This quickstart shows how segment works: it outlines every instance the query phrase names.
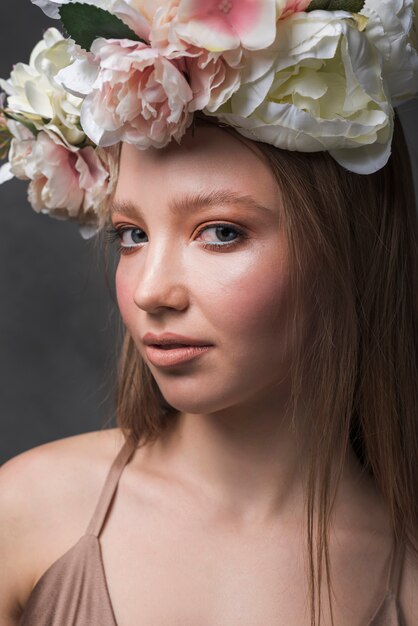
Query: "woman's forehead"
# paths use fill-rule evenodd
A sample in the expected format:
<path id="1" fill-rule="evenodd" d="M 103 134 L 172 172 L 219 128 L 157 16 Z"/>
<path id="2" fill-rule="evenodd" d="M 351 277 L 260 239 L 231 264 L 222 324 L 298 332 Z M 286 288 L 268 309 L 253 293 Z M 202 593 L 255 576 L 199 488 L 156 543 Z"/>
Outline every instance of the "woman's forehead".
<path id="1" fill-rule="evenodd" d="M 277 183 L 269 167 L 260 155 L 230 133 L 215 126 L 199 125 L 194 128 L 194 133 L 190 128 L 179 144 L 172 142 L 162 149 L 150 148 L 146 150 L 139 150 L 130 144 L 123 144 L 121 154 L 120 168 L 117 195 L 123 194 L 131 189 L 136 193 L 141 190 L 145 193 L 156 187 L 161 191 L 162 182 L 166 189 L 179 189 L 190 191 L 198 189 L 202 191 L 219 186 L 233 188 L 244 193 L 260 195 L 260 201 L 267 202 L 276 198 L 278 192 Z"/>

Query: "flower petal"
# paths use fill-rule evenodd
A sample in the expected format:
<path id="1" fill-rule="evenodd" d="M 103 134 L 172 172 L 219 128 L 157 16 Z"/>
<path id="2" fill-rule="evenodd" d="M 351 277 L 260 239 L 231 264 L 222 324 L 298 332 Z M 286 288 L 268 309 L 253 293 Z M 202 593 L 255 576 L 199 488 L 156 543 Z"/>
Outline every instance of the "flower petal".
<path id="1" fill-rule="evenodd" d="M 0 185 L 14 178 L 14 175 L 11 170 L 11 165 L 8 161 L 0 167 Z"/>
<path id="2" fill-rule="evenodd" d="M 27 100 L 33 111 L 42 117 L 50 119 L 53 117 L 54 113 L 50 100 L 47 94 L 36 86 L 33 82 L 27 82 L 25 86 L 25 93 Z"/>
<path id="3" fill-rule="evenodd" d="M 83 97 L 90 92 L 97 77 L 99 70 L 99 65 L 93 62 L 90 57 L 86 55 L 84 58 L 75 60 L 72 64 L 60 70 L 56 76 L 56 80 L 68 91 L 73 95 L 79 97 Z"/>
<path id="4" fill-rule="evenodd" d="M 183 23 L 176 24 L 175 28 L 177 35 L 189 43 L 205 49 L 212 52 L 219 52 L 236 48 L 240 45 L 240 40 L 238 35 L 230 25 L 223 19 L 217 16 L 210 16 L 203 20 L 195 20 L 191 19 Z"/>
<path id="5" fill-rule="evenodd" d="M 177 15 L 175 28 L 179 36 L 194 44 L 213 52 L 233 49 L 239 45 L 250 50 L 255 50 L 265 48 L 273 42 L 276 34 L 276 0 L 181 0 Z"/>
<path id="6" fill-rule="evenodd" d="M 276 9 L 275 0 L 259 0 L 257 3 L 252 0 L 243 0 L 240 2 L 234 1 L 234 6 L 231 12 L 231 19 L 234 25 L 236 31 L 240 37 L 241 45 L 248 50 L 256 50 L 265 48 L 271 44 L 274 40 L 276 35 Z"/>
<path id="7" fill-rule="evenodd" d="M 360 14 L 369 17 L 365 32 L 367 36 L 382 54 L 383 58 L 384 73 L 394 105 L 411 98 L 418 92 L 418 67 L 417 34 L 414 30 L 414 9 L 418 14 L 418 3 L 414 0 L 367 0 Z"/>

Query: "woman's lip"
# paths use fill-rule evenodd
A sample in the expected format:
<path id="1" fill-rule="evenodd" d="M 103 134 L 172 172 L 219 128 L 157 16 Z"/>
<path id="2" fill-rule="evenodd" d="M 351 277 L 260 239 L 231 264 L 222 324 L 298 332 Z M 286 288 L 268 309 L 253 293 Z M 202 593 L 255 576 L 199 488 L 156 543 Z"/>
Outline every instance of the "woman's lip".
<path id="1" fill-rule="evenodd" d="M 142 340 L 145 345 L 168 345 L 181 344 L 186 346 L 195 345 L 202 346 L 206 345 L 210 345 L 211 342 L 207 342 L 203 340 L 199 340 L 195 338 L 167 331 L 159 335 L 149 332 L 145 334 Z"/>
<path id="2" fill-rule="evenodd" d="M 187 346 L 172 348 L 162 347 L 155 345 L 150 345 L 145 347 L 147 356 L 150 362 L 157 367 L 169 367 L 184 363 L 197 357 L 208 351 L 212 346 Z"/>

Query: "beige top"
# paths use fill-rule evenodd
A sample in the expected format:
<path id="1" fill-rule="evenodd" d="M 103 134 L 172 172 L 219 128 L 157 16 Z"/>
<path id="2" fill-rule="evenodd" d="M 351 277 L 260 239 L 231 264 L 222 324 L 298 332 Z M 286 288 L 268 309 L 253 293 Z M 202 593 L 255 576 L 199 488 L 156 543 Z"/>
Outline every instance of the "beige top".
<path id="1" fill-rule="evenodd" d="M 100 534 L 115 494 L 121 474 L 135 449 L 135 445 L 129 438 L 124 444 L 113 462 L 108 474 L 94 513 L 86 532 L 75 545 L 49 567 L 39 580 L 32 591 L 18 626 L 117 626 L 116 620 L 108 590 L 101 552 L 100 541 Z M 397 598 L 404 550 L 394 542 L 383 597 L 372 618 L 366 626 L 404 626 Z"/>

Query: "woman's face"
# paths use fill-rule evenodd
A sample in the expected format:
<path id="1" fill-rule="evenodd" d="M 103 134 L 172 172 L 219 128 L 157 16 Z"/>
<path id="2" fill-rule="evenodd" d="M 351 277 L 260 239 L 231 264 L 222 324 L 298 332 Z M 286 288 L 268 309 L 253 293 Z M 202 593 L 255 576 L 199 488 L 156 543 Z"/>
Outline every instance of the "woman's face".
<path id="1" fill-rule="evenodd" d="M 289 284 L 287 243 L 281 225 L 281 202 L 278 187 L 268 167 L 258 155 L 236 138 L 216 127 L 196 126 L 194 138 L 189 129 L 180 146 L 174 140 L 164 149 L 139 150 L 127 144 L 123 144 L 112 222 L 119 232 L 122 249 L 116 275 L 117 298 L 122 317 L 141 355 L 149 367 L 166 401 L 180 411 L 191 413 L 209 413 L 262 397 L 287 375 L 290 355 L 286 353 L 286 320 Z M 169 366 L 157 365 L 144 342 L 145 333 L 174 333 L 193 338 L 212 347 L 189 361 Z M 156 347 L 157 357 L 166 349 Z"/>

